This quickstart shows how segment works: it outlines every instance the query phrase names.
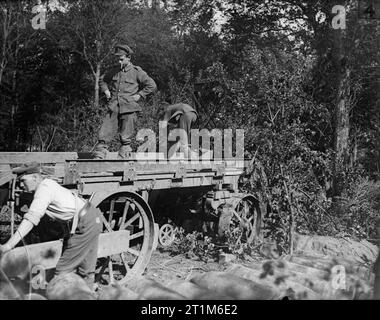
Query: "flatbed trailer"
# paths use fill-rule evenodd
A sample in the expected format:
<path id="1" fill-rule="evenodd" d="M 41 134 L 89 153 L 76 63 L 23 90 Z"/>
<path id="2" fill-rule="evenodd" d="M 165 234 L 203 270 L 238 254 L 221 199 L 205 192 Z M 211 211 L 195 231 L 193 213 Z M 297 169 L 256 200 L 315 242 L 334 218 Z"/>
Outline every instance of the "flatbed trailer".
<path id="1" fill-rule="evenodd" d="M 169 246 L 173 238 L 175 225 L 179 226 L 188 218 L 211 222 L 217 234 L 221 236 L 232 227 L 241 229 L 245 241 L 251 241 L 260 235 L 262 217 L 259 202 L 253 195 L 239 193 L 239 183 L 248 161 L 226 160 L 193 161 L 138 158 L 130 160 L 116 160 L 116 154 L 111 154 L 109 159 L 102 160 L 84 159 L 89 158 L 88 154 L 66 153 L 42 153 L 38 152 L 18 153 L 5 152 L 0 154 L 0 185 L 7 185 L 8 195 L 6 209 L 9 214 L 12 234 L 15 229 L 15 216 L 27 210 L 14 176 L 11 172 L 12 168 L 23 163 L 35 161 L 39 162 L 48 176 L 85 199 L 89 200 L 104 213 L 102 219 L 104 228 L 99 244 L 97 280 L 122 283 L 142 273 L 148 264 L 152 253 L 159 243 Z M 34 267 L 45 269 L 54 268 L 59 258 L 62 247 L 62 240 L 53 240 L 19 247 L 6 254 L 1 261 L 0 266 L 10 276 L 26 275 Z"/>

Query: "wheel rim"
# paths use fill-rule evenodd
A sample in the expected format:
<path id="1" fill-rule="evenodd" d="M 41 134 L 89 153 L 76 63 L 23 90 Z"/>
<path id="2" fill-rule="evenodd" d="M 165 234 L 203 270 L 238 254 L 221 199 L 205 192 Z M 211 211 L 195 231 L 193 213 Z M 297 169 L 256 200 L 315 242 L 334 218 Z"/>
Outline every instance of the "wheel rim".
<path id="1" fill-rule="evenodd" d="M 128 250 L 119 254 L 98 259 L 97 274 L 96 281 L 103 282 L 113 283 L 117 282 L 121 284 L 136 276 L 141 275 L 149 262 L 153 250 L 154 236 L 154 222 L 153 215 L 149 206 L 139 195 L 127 192 L 115 194 L 103 200 L 98 207 L 102 212 L 104 217 L 103 222 L 103 232 L 112 232 L 120 230 L 130 230 L 130 245 Z"/>
<path id="2" fill-rule="evenodd" d="M 238 230 L 241 232 L 241 237 L 238 239 L 242 242 L 250 243 L 259 237 L 261 229 L 261 215 L 259 206 L 257 200 L 252 196 L 246 196 L 239 200 L 239 201 L 235 207 L 229 204 L 222 207 L 218 225 L 218 232 L 219 236 L 225 236 L 227 232 L 234 232 Z"/>
<path id="3" fill-rule="evenodd" d="M 159 231 L 159 234 L 158 239 L 161 245 L 165 247 L 168 246 L 169 246 L 173 243 L 175 236 L 175 231 L 173 226 L 169 224 L 166 224 L 162 225 Z"/>

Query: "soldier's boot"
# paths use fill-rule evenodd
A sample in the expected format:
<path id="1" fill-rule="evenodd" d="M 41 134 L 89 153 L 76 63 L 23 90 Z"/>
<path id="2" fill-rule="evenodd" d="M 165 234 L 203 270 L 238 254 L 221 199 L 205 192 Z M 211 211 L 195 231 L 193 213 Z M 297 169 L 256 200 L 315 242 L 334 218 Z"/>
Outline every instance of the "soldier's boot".
<path id="1" fill-rule="evenodd" d="M 96 147 L 93 153 L 93 159 L 105 159 L 107 156 L 108 150 L 108 146 L 104 143 L 100 142 Z"/>
<path id="2" fill-rule="evenodd" d="M 122 159 L 126 160 L 131 158 L 132 156 L 132 148 L 128 145 L 122 145 L 118 153 L 118 159 Z"/>

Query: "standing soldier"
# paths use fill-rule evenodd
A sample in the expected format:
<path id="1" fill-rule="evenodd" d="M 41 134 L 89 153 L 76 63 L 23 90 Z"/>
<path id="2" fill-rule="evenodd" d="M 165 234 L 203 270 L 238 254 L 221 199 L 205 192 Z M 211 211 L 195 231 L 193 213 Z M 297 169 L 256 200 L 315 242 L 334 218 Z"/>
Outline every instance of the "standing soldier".
<path id="1" fill-rule="evenodd" d="M 119 131 L 121 146 L 118 156 L 119 159 L 127 159 L 132 151 L 130 144 L 136 128 L 137 112 L 143 111 L 138 103 L 141 98 L 145 98 L 156 90 L 156 85 L 153 79 L 148 76 L 146 72 L 139 67 L 132 64 L 130 60 L 133 52 L 127 45 L 117 45 L 115 48 L 115 55 L 118 56 L 120 65 L 113 68 L 101 77 L 100 82 L 100 87 L 108 99 L 108 111 L 99 132 L 98 141 L 94 154 L 94 159 L 104 159 L 107 153 L 108 145 L 117 131 Z"/>

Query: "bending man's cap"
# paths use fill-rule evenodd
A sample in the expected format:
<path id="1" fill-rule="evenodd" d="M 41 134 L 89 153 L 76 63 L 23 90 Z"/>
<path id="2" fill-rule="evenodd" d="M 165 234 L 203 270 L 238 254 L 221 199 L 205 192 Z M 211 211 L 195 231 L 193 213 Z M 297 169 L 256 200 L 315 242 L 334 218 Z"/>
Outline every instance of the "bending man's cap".
<path id="1" fill-rule="evenodd" d="M 23 176 L 28 174 L 41 173 L 41 167 L 39 163 L 35 162 L 29 162 L 31 163 L 26 163 L 19 167 L 14 168 L 12 171 L 12 173 L 17 174 L 17 178 L 21 178 Z"/>
<path id="2" fill-rule="evenodd" d="M 129 46 L 120 44 L 115 46 L 115 52 L 114 54 L 118 56 L 123 55 L 129 56 L 134 53 L 133 52 L 133 51 Z"/>

